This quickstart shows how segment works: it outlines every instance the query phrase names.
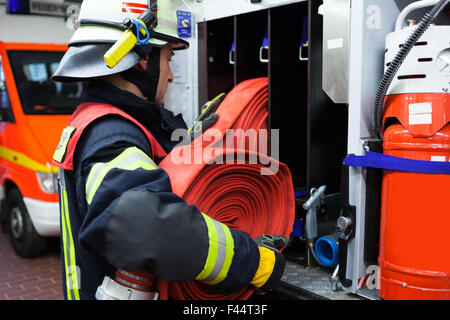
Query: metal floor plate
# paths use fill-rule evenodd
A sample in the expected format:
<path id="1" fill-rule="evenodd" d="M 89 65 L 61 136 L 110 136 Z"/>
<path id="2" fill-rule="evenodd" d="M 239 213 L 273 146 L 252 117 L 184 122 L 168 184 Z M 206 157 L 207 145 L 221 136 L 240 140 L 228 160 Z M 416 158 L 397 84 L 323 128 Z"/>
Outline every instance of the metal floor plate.
<path id="1" fill-rule="evenodd" d="M 330 279 L 333 270 L 332 270 L 318 266 L 309 268 L 294 262 L 286 261 L 285 271 L 281 280 L 281 281 L 323 297 L 327 299 L 336 300 L 366 300 L 366 299 L 357 295 L 349 293 L 341 289 L 340 291 L 333 291 Z"/>

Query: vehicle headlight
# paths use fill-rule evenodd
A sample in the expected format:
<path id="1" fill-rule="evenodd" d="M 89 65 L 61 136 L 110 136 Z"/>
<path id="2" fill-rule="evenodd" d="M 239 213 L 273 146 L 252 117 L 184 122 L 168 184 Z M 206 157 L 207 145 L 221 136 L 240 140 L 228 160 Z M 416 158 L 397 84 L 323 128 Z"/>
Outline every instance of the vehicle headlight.
<path id="1" fill-rule="evenodd" d="M 37 175 L 37 179 L 42 190 L 46 193 L 57 193 L 57 183 L 58 185 L 57 179 L 57 175 L 56 173 L 52 173 L 42 172 L 37 171 L 36 173 Z"/>

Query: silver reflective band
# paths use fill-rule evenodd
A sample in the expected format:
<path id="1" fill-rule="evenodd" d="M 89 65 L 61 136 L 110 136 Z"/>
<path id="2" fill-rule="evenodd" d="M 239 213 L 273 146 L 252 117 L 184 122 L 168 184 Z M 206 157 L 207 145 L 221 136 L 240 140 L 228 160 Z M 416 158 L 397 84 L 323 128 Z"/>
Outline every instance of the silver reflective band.
<path id="1" fill-rule="evenodd" d="M 218 241 L 217 256 L 216 261 L 213 269 L 208 277 L 202 280 L 203 281 L 207 283 L 216 279 L 220 273 L 224 265 L 225 259 L 226 258 L 227 246 L 226 237 L 223 229 L 221 224 L 217 221 L 213 219 L 211 219 L 212 222 L 217 232 L 217 243 Z"/>
<path id="2" fill-rule="evenodd" d="M 111 161 L 107 163 L 98 163 L 93 166 L 88 176 L 86 184 L 86 199 L 89 205 L 90 204 L 97 190 L 100 186 L 104 178 L 110 170 L 114 169 L 131 170 L 135 170 L 141 168 L 147 170 L 157 169 L 156 164 L 142 151 L 136 147 L 130 147 L 123 151 L 121 154 Z"/>
<path id="3" fill-rule="evenodd" d="M 203 213 L 202 214 L 208 230 L 209 243 L 208 254 L 202 271 L 197 275 L 196 280 L 201 281 L 207 284 L 212 285 L 218 284 L 226 278 L 234 256 L 234 241 L 230 229 L 225 225 L 216 220 L 215 220 Z"/>

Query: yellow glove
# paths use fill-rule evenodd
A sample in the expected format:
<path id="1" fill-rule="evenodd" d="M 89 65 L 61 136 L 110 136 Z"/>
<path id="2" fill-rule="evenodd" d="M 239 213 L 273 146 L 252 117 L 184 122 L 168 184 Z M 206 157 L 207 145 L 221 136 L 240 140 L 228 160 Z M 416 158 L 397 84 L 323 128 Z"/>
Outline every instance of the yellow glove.
<path id="1" fill-rule="evenodd" d="M 253 240 L 257 243 L 260 253 L 260 259 L 258 268 L 250 284 L 255 286 L 256 292 L 262 294 L 270 291 L 277 286 L 283 274 L 285 266 L 285 261 L 284 257 L 279 250 L 283 248 L 287 244 L 287 240 L 284 236 L 276 235 L 263 235 Z"/>

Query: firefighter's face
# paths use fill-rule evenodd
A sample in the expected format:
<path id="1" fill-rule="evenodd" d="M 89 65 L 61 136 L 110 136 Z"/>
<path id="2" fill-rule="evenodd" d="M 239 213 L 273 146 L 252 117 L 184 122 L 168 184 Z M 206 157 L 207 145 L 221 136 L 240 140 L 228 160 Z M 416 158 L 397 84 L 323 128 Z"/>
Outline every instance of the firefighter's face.
<path id="1" fill-rule="evenodd" d="M 160 57 L 160 75 L 156 94 L 155 98 L 155 102 L 160 104 L 164 104 L 164 97 L 168 87 L 168 82 L 173 82 L 174 78 L 170 68 L 169 63 L 173 55 L 174 55 L 172 47 L 169 46 L 161 49 L 160 52 L 161 56 Z"/>

